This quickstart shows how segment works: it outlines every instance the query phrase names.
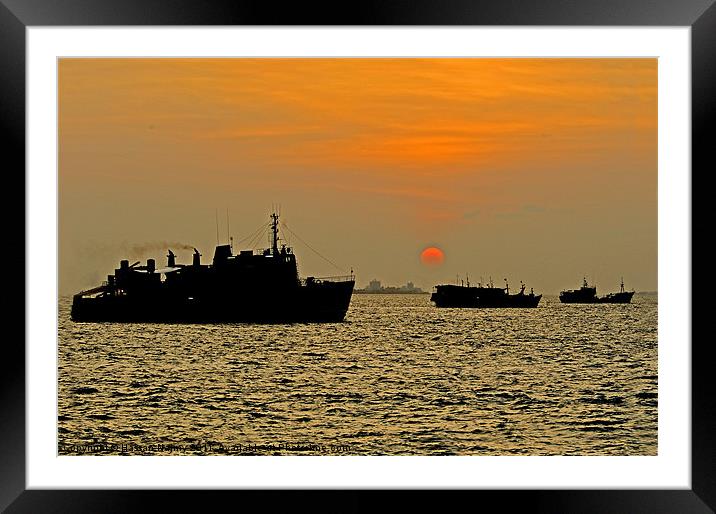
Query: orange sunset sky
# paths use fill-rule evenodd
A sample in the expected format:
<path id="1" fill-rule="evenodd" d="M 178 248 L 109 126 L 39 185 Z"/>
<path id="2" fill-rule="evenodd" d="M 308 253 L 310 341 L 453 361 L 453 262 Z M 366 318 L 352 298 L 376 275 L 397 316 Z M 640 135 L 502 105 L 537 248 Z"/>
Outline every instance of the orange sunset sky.
<path id="1" fill-rule="evenodd" d="M 472 281 L 491 276 L 497 284 L 506 276 L 516 288 L 520 280 L 546 295 L 579 286 L 585 274 L 603 292 L 617 290 L 622 275 L 628 289 L 657 290 L 657 59 L 405 59 L 61 59 L 59 63 L 59 192 L 60 294 L 71 294 L 99 283 L 123 258 L 164 260 L 168 241 L 182 262 L 190 262 L 190 252 L 177 244 L 197 246 L 209 262 L 216 242 L 215 215 L 219 208 L 220 238 L 226 242 L 226 207 L 230 213 L 230 232 L 236 243 L 266 222 L 273 205 L 280 205 L 282 219 L 307 243 L 345 270 L 355 269 L 359 288 L 375 277 L 390 286 L 412 281 L 425 289 L 469 274 Z M 297 254 L 300 274 L 322 276 L 342 273 L 286 233 Z M 443 249 L 446 258 L 438 267 L 421 264 L 420 252 L 429 245 Z"/>

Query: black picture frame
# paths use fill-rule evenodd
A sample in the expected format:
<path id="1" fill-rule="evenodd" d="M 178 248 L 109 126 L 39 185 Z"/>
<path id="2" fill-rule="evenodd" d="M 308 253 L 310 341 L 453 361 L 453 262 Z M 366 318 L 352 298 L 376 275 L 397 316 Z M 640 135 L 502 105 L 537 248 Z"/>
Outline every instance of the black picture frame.
<path id="1" fill-rule="evenodd" d="M 442 0 L 375 0 L 352 3 L 276 3 L 268 1 L 147 0 L 0 0 L 0 130 L 2 134 L 6 188 L 25 192 L 26 46 L 25 29 L 32 26 L 173 25 L 428 25 L 691 26 L 692 74 L 692 184 L 716 170 L 708 127 L 716 111 L 716 0 Z M 275 491 L 125 491 L 26 490 L 25 431 L 25 341 L 24 337 L 6 337 L 3 344 L 2 399 L 0 411 L 0 508 L 12 512 L 123 512 L 141 510 L 158 500 L 163 511 L 205 509 L 216 494 L 245 505 L 282 507 L 308 505 L 314 510 L 359 511 L 383 502 L 378 491 L 344 491 L 339 498 L 326 498 L 324 491 L 293 491 L 277 496 Z M 692 370 L 692 419 L 691 490 L 540 490 L 466 491 L 450 493 L 450 500 L 476 502 L 483 506 L 498 503 L 504 507 L 545 512 L 713 512 L 716 507 L 716 455 L 713 435 L 716 431 L 716 402 L 711 378 L 710 337 L 692 337 L 691 344 Z M 6 201 L 3 215 L 5 236 L 10 231 L 13 259 L 24 259 L 25 226 L 17 222 L 19 208 Z M 6 284 L 3 308 L 14 320 L 25 319 L 24 284 Z M 400 499 L 403 507 L 426 502 L 425 491 L 414 491 Z M 694 249 L 700 241 L 692 237 L 692 268 L 696 262 Z M 700 219 L 700 213 L 692 201 L 692 219 Z M 683 299 L 696 307 L 695 297 Z M 706 319 L 695 315 L 692 307 L 691 319 Z M 19 282 L 17 270 L 10 274 Z M 20 183 L 9 185 L 11 178 Z"/>

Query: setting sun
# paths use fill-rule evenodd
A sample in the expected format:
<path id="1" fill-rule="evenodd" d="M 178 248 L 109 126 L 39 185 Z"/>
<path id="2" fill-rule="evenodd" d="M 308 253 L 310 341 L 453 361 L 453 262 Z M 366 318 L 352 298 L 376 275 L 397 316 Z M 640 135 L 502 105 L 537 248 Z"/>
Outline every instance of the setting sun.
<path id="1" fill-rule="evenodd" d="M 444 260 L 444 252 L 436 247 L 428 247 L 423 250 L 420 256 L 421 262 L 425 265 L 432 266 L 436 266 L 442 264 Z"/>

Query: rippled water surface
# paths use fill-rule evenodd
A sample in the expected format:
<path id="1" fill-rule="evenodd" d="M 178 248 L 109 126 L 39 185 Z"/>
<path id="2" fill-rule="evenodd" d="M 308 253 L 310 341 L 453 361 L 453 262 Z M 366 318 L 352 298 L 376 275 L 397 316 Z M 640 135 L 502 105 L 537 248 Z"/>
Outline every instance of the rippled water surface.
<path id="1" fill-rule="evenodd" d="M 510 455 L 655 455 L 657 451 L 657 296 L 636 294 L 631 305 L 562 305 L 556 297 L 545 297 L 537 309 L 436 309 L 425 295 L 354 295 L 345 323 L 276 325 L 204 325 L 73 323 L 69 318 L 70 298 L 60 298 L 58 431 L 60 454 L 199 454 Z"/>

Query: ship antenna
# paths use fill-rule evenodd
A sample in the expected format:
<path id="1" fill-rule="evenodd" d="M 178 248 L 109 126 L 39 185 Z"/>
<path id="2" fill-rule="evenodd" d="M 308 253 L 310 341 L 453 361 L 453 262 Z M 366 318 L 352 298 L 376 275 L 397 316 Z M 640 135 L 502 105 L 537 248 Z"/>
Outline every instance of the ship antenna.
<path id="1" fill-rule="evenodd" d="M 466 273 L 467 288 L 468 287 L 470 287 L 469 276 L 470 275 Z"/>
<path id="2" fill-rule="evenodd" d="M 278 216 L 275 212 L 271 214 L 272 222 L 272 250 L 274 255 L 278 255 Z"/>
<path id="3" fill-rule="evenodd" d="M 621 278 L 621 292 L 624 292 L 624 288 L 623 275 Z"/>
<path id="4" fill-rule="evenodd" d="M 215 209 L 215 214 L 216 234 L 216 239 L 217 247 L 219 244 L 219 236 L 218 217 L 218 209 Z"/>
<path id="5" fill-rule="evenodd" d="M 229 219 L 229 210 L 227 206 L 226 210 L 227 226 L 227 243 L 231 244 L 230 243 L 230 238 Z"/>

